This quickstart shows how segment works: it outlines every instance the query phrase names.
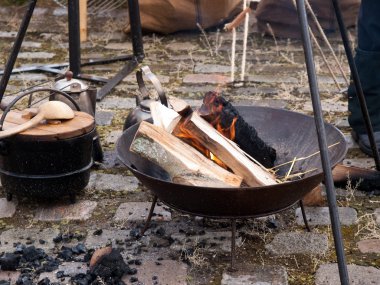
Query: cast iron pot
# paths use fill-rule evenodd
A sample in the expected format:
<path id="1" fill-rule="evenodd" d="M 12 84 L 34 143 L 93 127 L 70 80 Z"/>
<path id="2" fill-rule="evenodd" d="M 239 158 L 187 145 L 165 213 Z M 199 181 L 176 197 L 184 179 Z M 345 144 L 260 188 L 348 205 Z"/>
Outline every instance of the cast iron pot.
<path id="1" fill-rule="evenodd" d="M 7 200 L 11 200 L 13 194 L 23 197 L 31 197 L 39 199 L 56 199 L 65 196 L 69 196 L 71 202 L 75 202 L 75 197 L 76 193 L 86 187 L 89 181 L 90 173 L 90 169 L 93 163 L 92 155 L 93 139 L 95 132 L 95 128 L 90 131 L 82 135 L 65 139 L 53 140 L 43 140 L 36 138 L 28 138 L 18 135 L 13 136 L 0 140 L 0 174 L 1 182 L 7 194 Z M 35 90 L 21 95 L 12 102 L 4 112 L 0 122 L 2 125 L 7 114 L 11 107 L 19 100 L 23 97 L 35 92 Z M 68 98 L 79 111 L 79 107 L 71 97 L 63 92 L 57 90 L 53 90 Z M 53 91 L 51 89 L 45 88 L 36 91 Z"/>

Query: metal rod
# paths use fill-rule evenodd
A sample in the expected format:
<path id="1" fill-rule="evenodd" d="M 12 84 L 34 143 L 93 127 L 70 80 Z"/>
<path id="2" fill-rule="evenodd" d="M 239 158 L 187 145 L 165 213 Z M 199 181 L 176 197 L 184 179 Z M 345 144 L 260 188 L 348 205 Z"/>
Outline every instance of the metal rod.
<path id="1" fill-rule="evenodd" d="M 80 73 L 81 60 L 80 47 L 80 27 L 79 4 L 79 0 L 68 0 L 68 22 L 69 44 L 69 67 L 72 72 L 74 77 L 78 77 Z"/>
<path id="2" fill-rule="evenodd" d="M 28 8 L 24 16 L 14 43 L 8 60 L 6 64 L 4 72 L 0 82 L 0 103 L 3 97 L 11 75 L 12 74 L 12 70 L 16 61 L 19 52 L 25 35 L 31 19 L 37 0 L 30 0 L 29 3 Z"/>
<path id="3" fill-rule="evenodd" d="M 154 209 L 157 202 L 157 196 L 154 196 L 153 199 L 148 216 L 143 229 L 141 230 L 140 235 L 143 236 L 145 232 L 148 228 L 150 224 L 151 219 L 153 215 Z"/>
<path id="4" fill-rule="evenodd" d="M 304 223 L 306 228 L 308 232 L 311 232 L 311 230 L 308 223 L 304 207 L 302 200 L 301 201 L 300 199 L 299 204 L 301 211 Z"/>
<path id="5" fill-rule="evenodd" d="M 124 66 L 113 78 L 109 79 L 105 85 L 98 91 L 97 97 L 97 101 L 99 101 L 103 99 L 105 95 L 109 93 L 119 82 L 129 74 L 138 66 L 138 62 L 135 60 L 129 60 Z"/>
<path id="6" fill-rule="evenodd" d="M 138 0 L 128 0 L 129 20 L 130 21 L 131 33 L 132 40 L 133 52 L 138 62 L 141 62 L 145 56 L 144 53 L 142 39 L 142 35 L 141 22 L 140 17 L 139 4 Z"/>
<path id="7" fill-rule="evenodd" d="M 236 251 L 235 253 L 236 247 L 236 219 L 231 219 L 231 229 L 232 233 L 231 238 L 231 262 L 229 270 L 231 271 L 235 271 L 236 269 L 236 265 L 235 267 L 236 261 L 235 257 Z"/>
<path id="8" fill-rule="evenodd" d="M 340 7 L 338 0 L 332 0 L 336 16 L 344 47 L 349 65 L 352 77 L 354 84 L 357 97 L 358 97 L 361 109 L 367 132 L 377 170 L 380 171 L 380 161 L 379 152 L 377 148 L 373 130 L 365 98 L 357 68 L 354 59 L 353 54 L 349 42 L 348 34 L 345 26 Z"/>
<path id="9" fill-rule="evenodd" d="M 330 160 L 329 159 L 325 130 L 319 93 L 316 73 L 313 58 L 313 54 L 309 32 L 305 4 L 305 0 L 297 0 L 297 11 L 301 28 L 302 39 L 310 90 L 315 122 L 318 138 L 321 159 L 324 173 L 330 217 L 334 239 L 335 249 L 337 257 L 340 279 L 342 285 L 349 285 L 349 280 L 346 263 L 344 252 L 343 243 L 336 200 L 336 195 L 334 187 Z"/>

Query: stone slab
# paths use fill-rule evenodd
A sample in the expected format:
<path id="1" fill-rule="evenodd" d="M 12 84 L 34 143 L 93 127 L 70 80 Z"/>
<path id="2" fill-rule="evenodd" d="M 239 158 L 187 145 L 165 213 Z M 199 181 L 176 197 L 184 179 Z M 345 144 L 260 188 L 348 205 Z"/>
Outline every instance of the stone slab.
<path id="1" fill-rule="evenodd" d="M 147 202 L 129 202 L 125 203 L 122 203 L 118 208 L 115 214 L 114 219 L 116 221 L 139 222 L 143 222 L 147 219 L 151 205 L 151 203 Z M 160 205 L 156 205 L 153 212 L 152 221 L 171 221 L 171 212 L 165 209 L 165 207 Z"/>
<path id="2" fill-rule="evenodd" d="M 280 256 L 285 256 L 295 254 L 308 254 L 317 255 L 326 253 L 328 249 L 328 236 L 324 234 L 315 233 L 311 232 L 286 232 L 280 233 L 275 236 L 271 243 L 264 246 L 271 255 Z"/>
<path id="3" fill-rule="evenodd" d="M 374 214 L 376 221 L 377 224 L 380 225 L 380 208 L 376 208 L 374 212 Z"/>
<path id="4" fill-rule="evenodd" d="M 279 93 L 279 88 L 263 87 L 241 87 L 243 88 L 239 88 L 239 94 L 243 96 L 252 95 L 275 95 Z"/>
<path id="5" fill-rule="evenodd" d="M 366 240 L 362 240 L 357 243 L 358 249 L 363 253 L 375 253 L 379 254 L 380 252 L 380 239 L 368 239 Z"/>
<path id="6" fill-rule="evenodd" d="M 25 48 L 40 48 L 42 45 L 42 43 L 38 42 L 27 41 L 23 41 L 22 43 L 22 47 Z"/>
<path id="7" fill-rule="evenodd" d="M 113 112 L 105 111 L 97 111 L 95 115 L 96 124 L 100 126 L 107 126 L 111 125 L 112 121 L 114 117 L 114 113 Z"/>
<path id="8" fill-rule="evenodd" d="M 90 181 L 86 189 L 93 189 L 103 191 L 111 190 L 114 191 L 123 191 L 132 192 L 138 189 L 138 179 L 133 176 L 127 176 L 112 174 L 97 173 L 93 173 L 90 177 Z"/>
<path id="9" fill-rule="evenodd" d="M 305 207 L 305 211 L 306 215 L 309 225 L 331 225 L 329 211 L 328 207 Z M 350 225 L 356 224 L 357 220 L 357 213 L 355 209 L 347 207 L 338 207 L 338 212 L 341 224 L 349 226 Z M 304 225 L 301 210 L 300 208 L 297 208 L 295 214 L 296 212 L 296 221 L 298 225 Z"/>
<path id="10" fill-rule="evenodd" d="M 223 273 L 221 285 L 288 285 L 288 280 L 287 273 L 285 268 L 281 266 L 271 266 L 269 265 L 257 266 L 251 265 L 253 266 L 244 266 L 244 268 L 238 268 L 239 270 L 235 272 L 231 272 L 227 270 Z"/>
<path id="11" fill-rule="evenodd" d="M 112 43 L 108 43 L 105 47 L 105 49 L 116 50 L 131 51 L 132 49 L 132 43 L 130 42 L 117 42 L 119 43 L 114 42 Z"/>
<path id="12" fill-rule="evenodd" d="M 257 83 L 298 83 L 298 79 L 293 77 L 288 76 L 284 76 L 278 75 L 274 76 L 271 74 L 265 75 L 267 74 L 258 74 L 256 75 L 248 76 L 247 81 Z"/>
<path id="13" fill-rule="evenodd" d="M 18 58 L 21 59 L 51 59 L 56 55 L 55 53 L 45 52 L 21 52 L 18 54 Z"/>
<path id="14" fill-rule="evenodd" d="M 194 69 L 195 72 L 198 73 L 229 73 L 231 70 L 231 66 L 222 65 L 212 64 L 197 64 Z"/>
<path id="15" fill-rule="evenodd" d="M 66 16 L 68 12 L 67 13 L 67 8 L 61 7 L 59 7 L 53 10 L 53 15 L 56 16 Z"/>
<path id="16" fill-rule="evenodd" d="M 171 237 L 174 241 L 170 247 L 172 250 L 180 251 L 184 249 L 193 248 L 199 246 L 204 250 L 208 252 L 219 252 L 221 251 L 226 252 L 230 252 L 231 248 L 231 238 L 232 234 L 231 231 L 207 231 L 202 235 L 193 235 L 189 236 L 185 234 L 180 233 L 172 234 Z M 242 242 L 242 238 L 238 237 L 236 239 L 236 246 L 240 246 Z"/>
<path id="17" fill-rule="evenodd" d="M 0 38 L 12 38 L 16 37 L 17 33 L 16 31 L 7 32 L 3 31 L 0 31 Z"/>
<path id="18" fill-rule="evenodd" d="M 198 46 L 188 42 L 173 42 L 166 45 L 166 48 L 172 51 L 187 51 L 196 49 Z"/>
<path id="19" fill-rule="evenodd" d="M 20 74 L 16 74 L 11 76 L 11 78 L 12 80 L 25 82 L 32 81 L 44 81 L 48 80 L 48 76 L 46 74 L 38 73 L 24 73 Z"/>
<path id="20" fill-rule="evenodd" d="M 148 261 L 143 261 L 142 265 L 137 268 L 138 270 L 136 275 L 134 275 L 138 280 L 137 284 L 149 284 L 172 285 L 187 285 L 187 265 L 181 262 L 176 261 L 172 260 L 161 260 L 158 262 L 150 260 L 146 260 Z M 130 283 L 131 276 L 125 275 L 122 280 L 127 284 L 136 284 L 134 283 Z"/>
<path id="21" fill-rule="evenodd" d="M 87 220 L 91 217 L 92 212 L 96 209 L 97 203 L 98 202 L 86 200 L 84 201 L 80 201 L 74 204 L 59 204 L 46 207 L 38 209 L 35 215 L 34 219 L 40 221 L 53 221 L 74 220 L 82 221 Z"/>
<path id="22" fill-rule="evenodd" d="M 170 77 L 165 75 L 157 74 L 156 74 L 155 70 L 152 70 L 152 71 L 156 76 L 158 80 L 159 80 L 161 84 L 166 84 L 170 82 Z M 123 79 L 122 82 L 128 82 L 129 84 L 133 83 L 137 84 L 136 75 L 134 74 L 130 74 Z M 146 86 L 148 90 L 152 90 L 152 95 L 153 93 L 154 95 L 153 90 L 155 90 L 152 84 L 149 79 L 148 79 L 144 76 L 143 75 L 143 79 Z"/>
<path id="23" fill-rule="evenodd" d="M 52 240 L 59 234 L 59 230 L 50 228 L 42 229 L 38 229 L 34 228 L 28 229 L 15 228 L 3 232 L 0 236 L 0 252 L 13 252 L 14 248 L 13 243 L 21 243 L 26 244 L 27 240 L 29 245 L 33 245 L 38 248 L 41 248 L 47 251 L 54 248 L 55 244 Z M 44 240 L 44 242 L 42 245 L 39 241 Z"/>
<path id="24" fill-rule="evenodd" d="M 335 121 L 334 125 L 339 128 L 346 128 L 350 127 L 349 125 L 348 118 L 346 117 L 342 117 L 344 118 L 339 118 L 336 120 Z"/>
<path id="25" fill-rule="evenodd" d="M 359 145 L 355 142 L 351 135 L 349 134 L 350 135 L 345 135 L 344 137 L 347 144 L 348 149 L 359 149 Z"/>
<path id="26" fill-rule="evenodd" d="M 348 103 L 345 101 L 340 101 L 342 100 L 336 101 L 338 100 L 329 99 L 331 100 L 325 100 L 321 102 L 322 108 L 323 111 L 328 112 L 347 112 L 348 108 Z M 304 104 L 303 109 L 304 111 L 308 111 L 309 112 L 313 111 L 312 103 L 309 101 L 308 101 Z"/>
<path id="27" fill-rule="evenodd" d="M 357 167 L 362 168 L 374 169 L 375 165 L 374 160 L 373 158 L 355 158 L 353 159 L 347 158 L 343 160 L 343 164 L 349 166 L 353 166 Z"/>
<path id="28" fill-rule="evenodd" d="M 186 84 L 226 84 L 230 82 L 230 77 L 222 75 L 214 74 L 187 74 L 183 79 L 183 83 Z"/>
<path id="29" fill-rule="evenodd" d="M 370 266 L 360 266 L 351 264 L 347 266 L 350 283 L 352 285 L 372 285 L 379 284 L 380 276 L 380 270 L 374 267 Z M 338 265 L 336 264 L 324 264 L 319 267 L 316 273 L 315 284 L 318 285 L 335 285 L 341 283 L 339 278 Z"/>
<path id="30" fill-rule="evenodd" d="M 214 91 L 215 90 L 215 86 L 210 86 L 206 85 L 204 86 L 180 86 L 177 88 L 173 87 L 175 88 L 172 90 L 173 93 L 184 94 L 186 97 L 197 94 L 203 95 L 208 92 L 210 91 Z M 198 100 L 200 101 L 200 106 L 202 101 Z"/>
<path id="31" fill-rule="evenodd" d="M 0 218 L 6 218 L 11 217 L 15 214 L 16 210 L 16 206 L 18 204 L 14 201 L 8 201 L 4 198 L 0 198 Z"/>
<path id="32" fill-rule="evenodd" d="M 87 248 L 90 249 L 95 249 L 107 246 L 108 245 L 112 244 L 113 247 L 116 247 L 119 242 L 120 241 L 124 241 L 129 235 L 130 231 L 128 230 L 111 230 L 103 229 L 101 234 L 99 235 L 94 235 L 90 229 L 88 234 L 84 243 Z"/>
<path id="33" fill-rule="evenodd" d="M 98 102 L 97 103 L 97 107 L 101 109 L 123 109 L 123 110 L 127 109 L 131 109 L 136 107 L 136 100 L 133 98 L 121 98 L 113 96 L 106 96 L 102 101 Z"/>

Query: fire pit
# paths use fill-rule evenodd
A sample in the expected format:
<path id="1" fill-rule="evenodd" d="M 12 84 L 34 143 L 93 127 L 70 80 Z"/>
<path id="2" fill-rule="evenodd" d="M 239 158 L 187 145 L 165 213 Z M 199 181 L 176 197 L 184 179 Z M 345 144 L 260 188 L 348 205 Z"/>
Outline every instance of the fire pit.
<path id="1" fill-rule="evenodd" d="M 294 169 L 298 172 L 306 172 L 304 176 L 293 181 L 268 186 L 256 187 L 226 188 L 199 187 L 177 184 L 170 181 L 168 175 L 163 169 L 151 162 L 133 153 L 128 149 L 140 124 L 136 124 L 124 131 L 117 143 L 117 149 L 118 157 L 126 166 L 144 185 L 150 189 L 155 197 L 152 207 L 152 211 L 157 198 L 173 209 L 193 215 L 215 218 L 230 218 L 230 219 L 260 217 L 284 210 L 299 201 L 323 180 L 323 172 L 319 155 L 315 155 L 296 163 Z M 319 151 L 317 135 L 313 118 L 296 112 L 264 107 L 242 106 L 237 109 L 246 122 L 254 126 L 263 140 L 276 149 L 277 155 L 276 165 L 291 161 L 295 158 L 307 157 Z M 325 124 L 327 139 L 332 167 L 342 161 L 345 156 L 347 148 L 343 134 L 330 124 Z M 289 169 L 289 164 L 278 168 L 278 174 L 285 174 Z M 315 171 L 307 172 L 307 170 L 316 169 Z"/>

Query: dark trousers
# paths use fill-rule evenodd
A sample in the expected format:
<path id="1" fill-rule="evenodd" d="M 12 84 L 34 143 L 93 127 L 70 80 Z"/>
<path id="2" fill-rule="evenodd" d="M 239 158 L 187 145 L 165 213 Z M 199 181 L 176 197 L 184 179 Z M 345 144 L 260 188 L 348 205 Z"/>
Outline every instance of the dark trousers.
<path id="1" fill-rule="evenodd" d="M 375 132 L 380 131 L 380 0 L 362 0 L 358 22 L 358 46 L 356 52 L 355 58 L 367 105 L 373 127 Z M 360 106 L 358 101 L 353 83 L 351 83 L 348 90 L 349 123 L 353 130 L 360 134 L 366 133 L 366 129 L 364 123 Z"/>

